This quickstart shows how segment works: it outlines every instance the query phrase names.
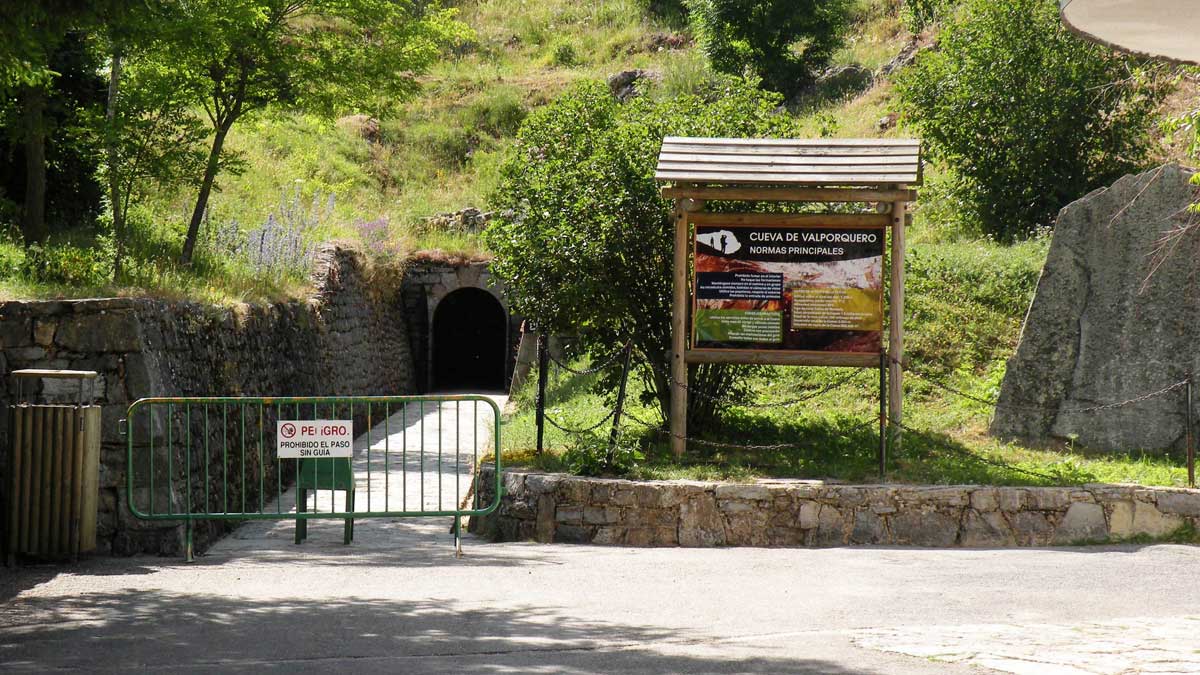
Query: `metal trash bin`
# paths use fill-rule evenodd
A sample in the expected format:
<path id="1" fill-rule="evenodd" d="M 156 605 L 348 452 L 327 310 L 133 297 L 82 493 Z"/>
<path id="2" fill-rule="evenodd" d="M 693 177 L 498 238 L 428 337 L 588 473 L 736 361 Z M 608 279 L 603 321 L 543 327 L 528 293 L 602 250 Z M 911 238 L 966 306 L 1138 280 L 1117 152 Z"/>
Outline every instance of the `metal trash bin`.
<path id="1" fill-rule="evenodd" d="M 10 445 L 8 459 L 6 563 L 12 567 L 19 553 L 47 558 L 76 555 L 96 549 L 101 418 L 101 407 L 94 404 L 96 371 L 26 369 L 12 372 L 17 379 L 17 402 L 10 407 Z M 26 399 L 36 396 L 36 380 L 78 380 L 78 398 L 74 404 L 34 404 Z M 84 385 L 91 386 L 85 404 Z M 29 393 L 27 398 L 25 384 L 30 380 Z"/>

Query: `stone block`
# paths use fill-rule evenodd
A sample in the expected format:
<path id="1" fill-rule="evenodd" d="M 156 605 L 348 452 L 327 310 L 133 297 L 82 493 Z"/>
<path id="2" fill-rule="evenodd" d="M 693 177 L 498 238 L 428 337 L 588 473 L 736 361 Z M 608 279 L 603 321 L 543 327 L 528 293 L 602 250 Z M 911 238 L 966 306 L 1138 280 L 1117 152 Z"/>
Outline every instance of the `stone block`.
<path id="1" fill-rule="evenodd" d="M 1152 505 L 1141 501 L 1119 502 L 1113 505 L 1110 517 L 1110 533 L 1115 538 L 1122 539 L 1138 536 L 1162 537 L 1170 534 L 1184 524 L 1183 518 L 1178 515 L 1162 513 Z"/>
<path id="2" fill-rule="evenodd" d="M 558 482 L 557 490 L 563 501 L 573 504 L 580 505 L 589 503 L 591 496 L 591 483 L 588 479 L 567 476 L 561 478 Z"/>
<path id="3" fill-rule="evenodd" d="M 1076 501 L 1072 503 L 1059 523 L 1053 537 L 1053 544 L 1069 544 L 1104 541 L 1108 539 L 1108 529 L 1103 508 L 1099 504 Z"/>
<path id="4" fill-rule="evenodd" d="M 589 506 L 584 508 L 583 513 L 583 523 L 590 525 L 605 525 L 619 522 L 621 515 L 621 510 L 614 507 L 593 507 Z"/>
<path id="5" fill-rule="evenodd" d="M 1010 525 L 1018 546 L 1044 546 L 1050 544 L 1055 529 L 1053 524 L 1045 513 L 1034 511 L 1021 511 L 1008 516 L 1008 521 Z"/>
<path id="6" fill-rule="evenodd" d="M 737 513 L 727 514 L 725 518 L 725 536 L 727 545 L 734 546 L 768 546 L 768 517 L 764 511 L 748 511 Z"/>
<path id="7" fill-rule="evenodd" d="M 0 315 L 0 346 L 10 349 L 26 347 L 33 344 L 30 317 L 24 316 Z"/>
<path id="8" fill-rule="evenodd" d="M 882 544 L 889 543 L 889 538 L 884 519 L 869 509 L 860 509 L 856 511 L 854 525 L 850 537 L 851 543 L 862 544 Z"/>
<path id="9" fill-rule="evenodd" d="M 1049 511 L 1061 511 L 1067 509 L 1071 503 L 1070 496 L 1071 488 L 1044 487 L 1042 488 L 1029 488 L 1027 493 L 1029 497 L 1029 508 L 1034 510 Z"/>
<path id="10" fill-rule="evenodd" d="M 751 502 L 728 500 L 723 500 L 719 502 L 719 508 L 722 512 L 729 513 L 738 513 L 758 510 L 758 506 Z"/>
<path id="11" fill-rule="evenodd" d="M 720 485 L 715 489 L 716 496 L 719 501 L 730 500 L 746 500 L 750 501 L 763 500 L 767 500 L 773 498 L 773 491 L 767 486 L 748 484 L 735 484 L 731 485 Z"/>
<path id="12" fill-rule="evenodd" d="M 997 501 L 1000 510 L 1006 512 L 1018 512 L 1024 509 L 1026 504 L 1029 500 L 1029 494 L 1027 490 L 1015 488 L 1001 488 L 997 490 Z"/>
<path id="13" fill-rule="evenodd" d="M 76 314 L 71 320 L 62 322 L 56 332 L 54 340 L 60 346 L 66 349 L 82 352 L 134 352 L 141 348 L 141 339 L 136 316 L 130 311 L 102 311 L 96 314 Z"/>
<path id="14" fill-rule="evenodd" d="M 525 489 L 533 494 L 547 494 L 555 491 L 561 479 L 560 476 L 549 474 L 527 474 L 524 481 Z"/>
<path id="15" fill-rule="evenodd" d="M 954 545 L 958 538 L 959 514 L 930 509 L 920 510 L 904 510 L 889 517 L 889 522 L 893 543 L 933 547 L 946 547 Z"/>
<path id="16" fill-rule="evenodd" d="M 799 513 L 799 527 L 806 530 L 818 527 L 819 521 L 818 517 L 821 506 L 818 502 L 810 501 L 804 501 L 801 505 Z"/>
<path id="17" fill-rule="evenodd" d="M 1162 513 L 1193 517 L 1200 517 L 1200 491 L 1165 491 L 1158 494 L 1157 501 L 1158 510 Z"/>
<path id="18" fill-rule="evenodd" d="M 545 493 L 537 497 L 537 516 L 535 528 L 535 539 L 542 543 L 552 543 L 555 539 L 557 525 L 555 516 L 556 506 L 554 499 Z"/>
<path id="19" fill-rule="evenodd" d="M 969 491 L 961 487 L 942 487 L 938 488 L 929 488 L 922 491 L 922 497 L 923 501 L 939 506 L 954 507 L 964 507 L 968 505 L 969 501 Z"/>
<path id="20" fill-rule="evenodd" d="M 1010 530 L 1007 522 L 999 511 L 991 510 L 982 512 L 972 509 L 966 512 L 959 534 L 958 544 L 967 547 L 991 547 L 1012 546 L 1016 545 L 1016 539 Z"/>
<path id="21" fill-rule="evenodd" d="M 837 508 L 827 504 L 822 504 L 818 516 L 818 525 L 815 537 L 815 544 L 825 546 L 836 546 L 845 544 L 847 537 L 845 522 L 841 511 Z"/>
<path id="22" fill-rule="evenodd" d="M 712 493 L 703 492 L 691 497 L 680 506 L 678 536 L 680 545 L 691 547 L 708 547 L 725 545 L 726 541 L 725 536 L 724 523 L 716 507 L 716 499 Z"/>
<path id="23" fill-rule="evenodd" d="M 585 544 L 591 542 L 596 532 L 596 528 L 584 526 L 568 525 L 560 525 L 555 529 L 554 542 Z"/>
<path id="24" fill-rule="evenodd" d="M 970 504 L 973 509 L 978 512 L 986 512 L 998 510 L 999 506 L 998 490 L 994 488 L 980 488 L 970 492 Z"/>
<path id="25" fill-rule="evenodd" d="M 591 543 L 597 545 L 620 545 L 625 544 L 626 527 L 618 526 L 602 526 L 597 528 L 595 535 L 592 539 Z"/>
<path id="26" fill-rule="evenodd" d="M 35 344 L 43 347 L 47 347 L 53 344 L 53 340 L 57 325 L 56 321 L 40 319 L 34 322 L 34 326 L 33 335 Z"/>

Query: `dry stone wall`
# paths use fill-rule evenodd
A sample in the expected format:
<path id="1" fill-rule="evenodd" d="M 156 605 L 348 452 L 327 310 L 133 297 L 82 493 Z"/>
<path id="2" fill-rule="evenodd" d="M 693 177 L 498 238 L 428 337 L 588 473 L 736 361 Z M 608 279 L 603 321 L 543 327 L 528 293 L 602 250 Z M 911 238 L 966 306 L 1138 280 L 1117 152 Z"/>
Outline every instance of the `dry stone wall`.
<path id="1" fill-rule="evenodd" d="M 330 245 L 318 254 L 315 279 L 317 291 L 310 299 L 270 305 L 220 308 L 193 303 L 129 298 L 67 301 L 0 303 L 0 374 L 21 368 L 61 368 L 95 370 L 100 374 L 95 400 L 103 407 L 99 529 L 100 551 L 127 555 L 136 552 L 177 553 L 181 544 L 178 525 L 139 521 L 128 512 L 124 487 L 126 475 L 125 441 L 118 426 L 131 402 L 141 397 L 234 395 L 261 396 L 411 393 L 414 387 L 408 334 L 398 288 L 388 291 L 370 282 L 362 257 L 352 250 Z M 48 389 L 33 392 L 36 400 L 74 400 L 75 388 L 47 381 Z M 228 528 L 224 524 L 207 522 L 198 530 L 199 546 Z M 15 403 L 16 382 L 8 376 L 0 387 L 0 405 Z M 153 436 L 161 445 L 163 429 L 135 428 L 135 438 L 144 444 Z M 0 416 L 0 448 L 8 448 L 8 414 Z M 0 453 L 0 491 L 7 485 L 6 453 Z M 249 485 L 257 483 L 259 469 L 251 464 Z M 162 496 L 179 502 L 180 494 Z M 184 466 L 178 456 L 173 466 Z"/>
<path id="2" fill-rule="evenodd" d="M 632 481 L 506 470 L 503 474 L 503 497 L 495 514 L 471 520 L 470 530 L 498 541 L 528 540 L 637 546 L 837 546 L 861 544 L 939 547 L 1001 547 L 1057 545 L 1123 540 L 1139 536 L 1165 537 L 1186 527 L 1200 529 L 1200 491 L 1123 485 L 1090 485 L 1079 487 L 992 487 L 970 486 L 838 485 L 807 481 L 761 481 L 752 485 L 680 481 Z M 494 468 L 483 467 L 482 504 L 492 501 Z"/>

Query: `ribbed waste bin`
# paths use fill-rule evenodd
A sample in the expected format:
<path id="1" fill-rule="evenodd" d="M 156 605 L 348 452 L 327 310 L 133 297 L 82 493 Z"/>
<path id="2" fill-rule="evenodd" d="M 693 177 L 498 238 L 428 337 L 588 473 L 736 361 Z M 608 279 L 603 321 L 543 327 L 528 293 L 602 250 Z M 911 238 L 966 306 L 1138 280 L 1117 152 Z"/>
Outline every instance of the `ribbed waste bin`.
<path id="1" fill-rule="evenodd" d="M 91 371 L 26 369 L 14 371 L 18 389 L 17 402 L 10 407 L 10 445 L 8 457 L 9 482 L 7 488 L 7 562 L 11 567 L 18 553 L 46 558 L 72 556 L 96 549 L 101 418 L 100 406 L 93 405 L 97 372 Z M 73 402 L 33 403 L 39 392 L 38 382 L 45 382 L 41 399 L 62 398 L 69 392 Z M 74 395 L 74 382 L 78 382 L 78 395 Z"/>

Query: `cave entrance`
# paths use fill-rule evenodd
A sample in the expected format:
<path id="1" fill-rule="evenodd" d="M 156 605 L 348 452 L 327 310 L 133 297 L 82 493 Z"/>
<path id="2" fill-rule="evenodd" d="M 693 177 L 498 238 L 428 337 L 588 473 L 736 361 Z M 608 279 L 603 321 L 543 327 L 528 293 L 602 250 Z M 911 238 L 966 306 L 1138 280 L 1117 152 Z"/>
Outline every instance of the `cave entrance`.
<path id="1" fill-rule="evenodd" d="M 504 389 L 506 367 L 507 319 L 503 306 L 490 292 L 476 288 L 461 288 L 450 293 L 437 304 L 433 317 L 432 344 L 433 375 L 432 382 L 434 390 L 500 391 Z"/>

